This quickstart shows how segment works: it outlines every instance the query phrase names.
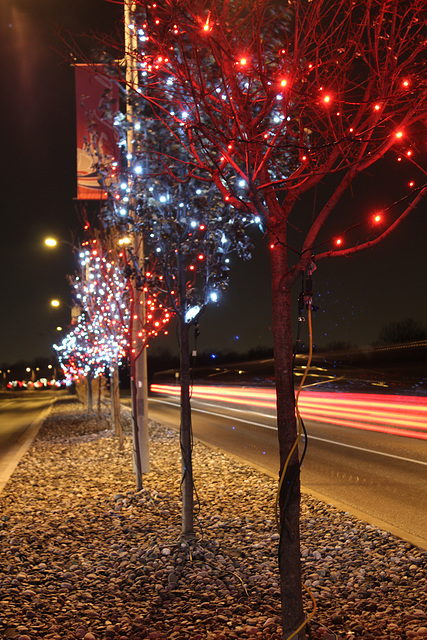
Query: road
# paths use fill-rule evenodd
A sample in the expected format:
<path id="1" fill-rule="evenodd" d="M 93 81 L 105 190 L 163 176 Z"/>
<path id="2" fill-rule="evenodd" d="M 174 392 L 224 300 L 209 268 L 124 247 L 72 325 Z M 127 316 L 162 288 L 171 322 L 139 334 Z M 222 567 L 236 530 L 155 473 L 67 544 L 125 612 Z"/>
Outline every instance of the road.
<path id="1" fill-rule="evenodd" d="M 45 391 L 18 391 L 0 396 L 0 493 L 10 476 L 34 439 L 41 424 L 48 414 L 54 401 L 58 396 L 58 391 L 53 392 Z"/>
<path id="2" fill-rule="evenodd" d="M 304 491 L 355 515 L 360 518 L 427 550 L 427 415 L 413 402 L 414 417 L 409 415 L 410 408 L 404 407 L 401 413 L 391 402 L 392 414 L 372 411 L 373 419 L 363 411 L 361 417 L 352 415 L 351 421 L 344 411 L 343 424 L 327 423 L 328 416 L 321 416 L 322 422 L 309 417 L 304 419 L 308 435 L 308 445 L 302 468 L 301 479 Z M 258 401 L 251 390 L 253 402 L 264 406 L 249 406 L 248 400 L 239 406 L 233 405 L 220 389 L 221 399 L 200 399 L 193 393 L 192 403 L 194 436 L 211 445 L 222 449 L 250 463 L 273 477 L 277 477 L 279 463 L 274 408 L 271 403 Z M 149 416 L 159 422 L 176 428 L 179 423 L 178 398 L 158 396 L 150 399 Z M 337 415 L 342 415 L 344 409 L 338 405 Z M 407 424 L 402 424 L 402 414 Z M 389 398 L 383 396 L 385 404 Z M 334 394 L 337 399 L 342 394 Z M 329 405 L 327 414 L 331 413 Z"/>

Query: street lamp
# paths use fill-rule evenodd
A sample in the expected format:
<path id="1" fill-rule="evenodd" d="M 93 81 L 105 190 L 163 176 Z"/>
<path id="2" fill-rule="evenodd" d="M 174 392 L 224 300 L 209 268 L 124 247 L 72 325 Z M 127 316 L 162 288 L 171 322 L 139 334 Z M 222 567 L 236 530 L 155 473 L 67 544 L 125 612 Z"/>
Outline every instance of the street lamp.
<path id="1" fill-rule="evenodd" d="M 7 370 L 0 370 L 0 374 L 2 374 L 2 382 L 0 385 L 0 387 L 4 387 L 6 390 L 7 384 L 7 374 L 11 373 L 11 370 L 9 369 L 5 369 Z"/>
<path id="2" fill-rule="evenodd" d="M 44 244 L 49 248 L 54 248 L 58 246 L 58 244 L 65 244 L 69 246 L 74 250 L 75 248 L 74 244 L 68 241 L 64 240 L 58 240 L 52 236 L 51 236 L 44 238 Z"/>
<path id="3" fill-rule="evenodd" d="M 26 372 L 30 374 L 30 380 L 33 384 L 34 383 L 36 379 L 36 375 L 35 371 L 40 369 L 38 368 L 35 369 L 31 367 L 26 367 Z"/>

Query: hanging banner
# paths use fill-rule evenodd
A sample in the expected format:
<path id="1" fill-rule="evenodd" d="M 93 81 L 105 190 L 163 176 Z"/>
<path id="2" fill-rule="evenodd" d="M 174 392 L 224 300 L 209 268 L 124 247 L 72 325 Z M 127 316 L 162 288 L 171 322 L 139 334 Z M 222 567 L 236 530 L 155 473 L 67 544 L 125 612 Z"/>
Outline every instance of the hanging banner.
<path id="1" fill-rule="evenodd" d="M 99 173 L 95 166 L 97 160 L 109 172 L 113 163 L 118 161 L 118 136 L 112 121 L 113 115 L 118 109 L 118 88 L 116 83 L 101 74 L 102 65 L 96 65 L 76 64 L 75 68 L 76 110 L 77 166 L 77 199 L 83 200 L 106 199 L 106 194 L 99 181 Z"/>

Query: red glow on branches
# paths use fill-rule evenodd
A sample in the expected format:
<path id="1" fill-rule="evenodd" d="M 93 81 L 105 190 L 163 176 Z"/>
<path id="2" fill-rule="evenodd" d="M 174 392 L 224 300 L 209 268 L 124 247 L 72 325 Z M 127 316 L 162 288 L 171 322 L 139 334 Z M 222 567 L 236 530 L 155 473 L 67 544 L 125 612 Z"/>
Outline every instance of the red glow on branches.
<path id="1" fill-rule="evenodd" d="M 203 31 L 208 32 L 209 32 L 212 30 L 212 26 L 210 24 L 210 18 L 211 12 L 209 11 L 207 18 L 203 26 Z"/>
<path id="2" fill-rule="evenodd" d="M 340 246 L 341 245 L 343 241 L 342 242 L 342 238 L 338 238 L 335 240 L 335 244 L 338 246 Z"/>

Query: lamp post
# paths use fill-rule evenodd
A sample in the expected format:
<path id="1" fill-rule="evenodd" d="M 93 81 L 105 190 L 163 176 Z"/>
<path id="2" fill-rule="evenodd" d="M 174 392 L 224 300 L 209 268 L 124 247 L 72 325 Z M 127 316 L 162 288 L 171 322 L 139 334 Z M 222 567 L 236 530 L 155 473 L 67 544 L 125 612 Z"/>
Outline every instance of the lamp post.
<path id="1" fill-rule="evenodd" d="M 141 474 L 149 472 L 148 417 L 147 362 L 146 357 L 146 349 L 142 338 L 145 324 L 145 293 L 138 291 L 134 279 L 133 290 L 133 304 L 131 340 L 131 386 L 133 421 L 134 470 L 136 474 L 136 482 L 138 490 L 142 488 L 142 481 Z M 138 47 L 136 31 L 131 24 L 131 16 L 134 9 L 134 3 L 125 0 L 124 7 L 125 47 L 126 81 L 128 93 L 126 104 L 126 113 L 129 124 L 127 139 L 128 163 L 132 164 L 133 141 L 132 106 L 129 96 L 129 90 L 136 92 L 138 88 L 138 74 L 135 56 Z M 134 254 L 139 266 L 143 264 L 143 239 L 134 233 Z M 141 304 L 135 304 L 142 295 Z M 134 209 L 133 218 L 136 223 L 136 213 Z"/>
<path id="2" fill-rule="evenodd" d="M 12 372 L 11 371 L 10 369 L 5 369 L 7 370 L 0 370 L 0 374 L 2 374 L 2 380 L 1 389 L 2 387 L 5 391 L 7 387 L 7 374 Z"/>
<path id="3" fill-rule="evenodd" d="M 35 369 L 30 367 L 26 367 L 26 373 L 31 374 L 30 377 L 30 381 L 34 384 L 36 378 Z"/>
<path id="4" fill-rule="evenodd" d="M 60 244 L 65 244 L 69 246 L 70 246 L 74 251 L 75 247 L 71 242 L 64 240 L 58 240 L 52 236 L 51 236 L 44 238 L 44 243 L 46 247 L 51 248 L 55 248 Z"/>

